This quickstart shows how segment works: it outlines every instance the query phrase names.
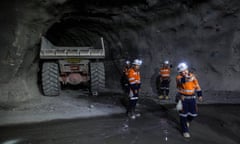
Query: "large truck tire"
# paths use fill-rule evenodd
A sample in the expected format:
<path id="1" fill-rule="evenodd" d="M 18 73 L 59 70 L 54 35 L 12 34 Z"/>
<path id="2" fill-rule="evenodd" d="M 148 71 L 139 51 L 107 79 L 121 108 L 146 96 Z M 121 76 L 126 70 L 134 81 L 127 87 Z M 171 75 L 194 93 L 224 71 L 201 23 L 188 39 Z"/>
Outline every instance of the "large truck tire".
<path id="1" fill-rule="evenodd" d="M 90 63 L 90 83 L 91 93 L 94 95 L 98 95 L 98 93 L 104 90 L 105 86 L 105 71 L 104 64 L 101 62 L 93 62 L 95 63 Z"/>
<path id="2" fill-rule="evenodd" d="M 59 73 L 59 68 L 57 63 L 51 62 L 45 62 L 44 64 L 43 62 L 42 69 L 42 86 L 43 94 L 46 96 L 58 96 L 60 94 L 60 90 Z"/>

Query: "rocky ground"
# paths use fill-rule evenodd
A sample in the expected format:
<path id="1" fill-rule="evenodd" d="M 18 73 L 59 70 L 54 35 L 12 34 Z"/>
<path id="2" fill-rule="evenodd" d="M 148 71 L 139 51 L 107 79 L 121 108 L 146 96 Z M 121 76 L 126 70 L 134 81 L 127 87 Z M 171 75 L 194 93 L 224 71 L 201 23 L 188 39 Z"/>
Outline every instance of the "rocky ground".
<path id="1" fill-rule="evenodd" d="M 191 124 L 190 130 L 192 137 L 188 139 L 183 138 L 180 132 L 179 120 L 175 105 L 161 102 L 156 99 L 141 99 L 137 109 L 143 115 L 135 120 L 130 120 L 124 115 L 125 110 L 122 101 L 123 96 L 116 93 L 106 94 L 101 97 L 95 97 L 89 96 L 81 91 L 74 91 L 66 90 L 58 97 L 43 97 L 16 105 L 1 105 L 0 110 L 0 114 L 1 118 L 0 123 L 1 130 L 0 135 L 0 141 L 5 143 L 9 142 L 36 143 L 44 143 L 48 144 L 57 143 L 104 143 L 135 143 L 144 144 L 147 142 L 154 143 L 184 144 L 188 143 L 201 144 L 219 144 L 223 143 L 232 144 L 239 144 L 240 140 L 238 135 L 240 127 L 239 105 L 199 105 L 199 115 Z"/>
<path id="2" fill-rule="evenodd" d="M 61 95 L 57 97 L 47 97 L 41 96 L 35 99 L 33 99 L 23 102 L 19 103 L 5 104 L 1 104 L 0 109 L 0 115 L 1 119 L 0 121 L 0 125 L 16 124 L 27 123 L 47 121 L 58 119 L 84 118 L 89 117 L 101 116 L 114 114 L 121 113 L 125 113 L 124 107 L 120 105 L 119 99 L 121 96 L 112 94 L 108 94 L 108 96 L 89 96 L 86 91 L 76 90 L 74 91 L 70 90 L 66 90 L 61 93 Z"/>

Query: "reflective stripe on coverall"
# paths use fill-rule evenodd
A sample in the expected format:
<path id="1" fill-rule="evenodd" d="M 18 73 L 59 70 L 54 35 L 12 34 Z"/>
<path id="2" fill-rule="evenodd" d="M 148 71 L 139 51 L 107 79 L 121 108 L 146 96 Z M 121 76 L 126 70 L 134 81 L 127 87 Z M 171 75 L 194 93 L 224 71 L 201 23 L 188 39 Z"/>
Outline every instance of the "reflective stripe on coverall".
<path id="1" fill-rule="evenodd" d="M 159 72 L 161 77 L 164 78 L 169 78 L 170 76 L 170 68 L 166 67 L 168 68 L 163 67 L 161 69 L 160 67 L 160 72 Z"/>

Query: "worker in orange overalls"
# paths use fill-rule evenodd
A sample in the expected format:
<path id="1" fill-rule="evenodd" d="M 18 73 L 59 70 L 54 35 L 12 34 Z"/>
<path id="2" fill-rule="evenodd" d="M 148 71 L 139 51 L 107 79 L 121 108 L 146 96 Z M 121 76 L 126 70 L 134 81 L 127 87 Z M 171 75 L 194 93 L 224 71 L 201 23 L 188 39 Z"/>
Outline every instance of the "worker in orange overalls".
<path id="1" fill-rule="evenodd" d="M 165 100 L 169 99 L 169 93 L 170 77 L 170 71 L 171 73 L 170 68 L 171 66 L 169 65 L 169 61 L 164 61 L 164 62 L 161 68 L 160 67 L 159 76 L 159 80 L 158 85 L 159 95 L 160 93 L 159 99 L 167 99 Z"/>
<path id="2" fill-rule="evenodd" d="M 129 94 L 129 104 L 127 109 L 127 113 L 130 117 L 130 118 L 134 119 L 137 117 L 135 116 L 140 116 L 140 114 L 136 114 L 135 111 L 136 105 L 138 100 L 140 87 L 141 87 L 140 72 L 140 67 L 142 63 L 142 61 L 138 59 L 135 59 L 133 63 L 131 64 L 133 64 L 132 68 L 129 69 L 128 74 L 129 85 L 130 89 Z"/>
<path id="3" fill-rule="evenodd" d="M 184 63 L 180 63 L 177 68 L 177 70 L 179 73 L 176 78 L 177 90 L 178 92 L 176 98 L 178 102 L 179 99 L 182 103 L 182 109 L 179 110 L 180 122 L 181 127 L 183 134 L 183 135 L 185 138 L 189 138 L 190 137 L 189 128 L 188 130 L 191 120 L 192 122 L 193 118 L 197 116 L 197 108 L 196 99 L 198 96 L 198 100 L 201 101 L 202 101 L 202 91 L 199 84 L 197 79 L 196 76 L 188 71 L 188 66 Z M 196 98 L 195 94 L 196 92 L 197 96 Z"/>

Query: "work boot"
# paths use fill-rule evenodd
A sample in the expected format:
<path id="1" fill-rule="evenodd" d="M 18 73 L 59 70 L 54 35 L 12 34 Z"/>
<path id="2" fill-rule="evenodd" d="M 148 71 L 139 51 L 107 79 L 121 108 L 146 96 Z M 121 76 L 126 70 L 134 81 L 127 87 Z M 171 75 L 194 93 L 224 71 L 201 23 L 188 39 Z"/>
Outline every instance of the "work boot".
<path id="1" fill-rule="evenodd" d="M 140 113 L 136 113 L 135 115 L 136 117 L 140 117 L 142 115 Z"/>
<path id="2" fill-rule="evenodd" d="M 130 118 L 132 119 L 136 119 L 136 115 L 134 114 L 135 113 L 131 114 Z"/>
<path id="3" fill-rule="evenodd" d="M 184 132 L 183 135 L 185 138 L 190 138 L 190 133 L 188 132 Z"/>
<path id="4" fill-rule="evenodd" d="M 164 97 L 165 96 L 161 95 L 159 97 L 160 100 L 164 99 Z"/>
<path id="5" fill-rule="evenodd" d="M 130 113 L 129 117 L 132 119 L 136 119 L 135 109 L 133 108 L 131 109 L 129 115 Z"/>

